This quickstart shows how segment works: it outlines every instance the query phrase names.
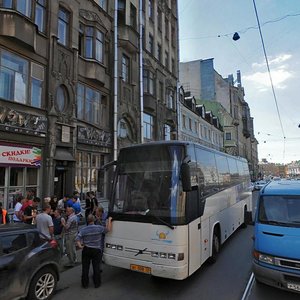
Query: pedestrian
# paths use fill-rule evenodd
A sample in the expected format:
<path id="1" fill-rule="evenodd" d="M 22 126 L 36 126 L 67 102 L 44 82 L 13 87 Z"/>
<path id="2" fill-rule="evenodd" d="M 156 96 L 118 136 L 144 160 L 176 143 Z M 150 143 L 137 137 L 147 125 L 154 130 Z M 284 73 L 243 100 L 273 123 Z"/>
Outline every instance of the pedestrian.
<path id="1" fill-rule="evenodd" d="M 58 203 L 57 208 L 61 210 L 61 211 L 63 214 L 66 210 L 67 206 L 67 202 L 69 198 L 69 196 L 68 195 L 64 195 L 63 198 L 58 201 Z"/>
<path id="2" fill-rule="evenodd" d="M 91 213 L 94 214 L 95 214 L 96 209 L 98 206 L 98 201 L 96 197 L 94 192 L 92 191 L 90 192 L 91 202 Z"/>
<path id="3" fill-rule="evenodd" d="M 29 224 L 35 224 L 35 219 L 37 214 L 37 210 L 38 204 L 40 200 L 38 197 L 35 197 L 27 206 L 24 211 L 23 218 L 23 222 Z"/>
<path id="4" fill-rule="evenodd" d="M 51 239 L 53 236 L 54 229 L 53 228 L 53 222 L 51 216 L 49 215 L 51 210 L 51 206 L 48 204 L 44 204 L 42 209 L 42 213 L 41 213 L 36 216 L 36 220 L 35 220 L 38 231 L 42 234 L 40 238 L 45 239 L 45 237 L 49 239 Z"/>
<path id="5" fill-rule="evenodd" d="M 75 238 L 78 232 L 78 220 L 74 210 L 72 207 L 67 207 L 66 212 L 67 217 L 67 221 L 64 220 L 66 219 L 62 219 L 62 224 L 64 228 L 64 238 L 67 257 L 68 255 L 69 263 L 65 266 L 70 267 L 75 266 L 76 258 Z"/>
<path id="6" fill-rule="evenodd" d="M 23 211 L 22 213 L 21 208 L 25 200 L 25 197 L 21 195 L 17 197 L 16 201 L 17 201 L 15 206 L 14 209 L 13 222 L 16 223 L 21 223 L 22 221 L 23 215 Z"/>
<path id="7" fill-rule="evenodd" d="M 89 272 L 90 264 L 92 261 L 93 271 L 93 280 L 95 288 L 101 287 L 101 264 L 103 252 L 103 242 L 102 244 L 103 234 L 104 234 L 112 230 L 112 219 L 110 216 L 108 219 L 107 226 L 105 227 L 101 225 L 94 225 L 95 217 L 91 214 L 87 217 L 88 225 L 83 227 L 78 234 L 76 238 L 76 242 L 78 247 L 82 249 L 82 272 L 81 283 L 83 288 L 88 288 L 89 282 Z"/>
<path id="8" fill-rule="evenodd" d="M 54 228 L 54 238 L 57 242 L 58 243 L 61 256 L 62 257 L 64 252 L 63 233 L 63 229 L 62 220 L 63 218 L 61 214 L 61 210 L 60 209 L 56 209 L 54 212 L 53 219 L 52 217 Z"/>
<path id="9" fill-rule="evenodd" d="M 56 210 L 58 203 L 57 198 L 56 196 L 52 196 L 49 203 L 51 207 L 51 215 L 53 215 L 55 210 Z"/>
<path id="10" fill-rule="evenodd" d="M 0 202 L 0 224 L 6 224 L 10 223 L 9 217 L 6 209 L 3 208 L 2 202 Z"/>

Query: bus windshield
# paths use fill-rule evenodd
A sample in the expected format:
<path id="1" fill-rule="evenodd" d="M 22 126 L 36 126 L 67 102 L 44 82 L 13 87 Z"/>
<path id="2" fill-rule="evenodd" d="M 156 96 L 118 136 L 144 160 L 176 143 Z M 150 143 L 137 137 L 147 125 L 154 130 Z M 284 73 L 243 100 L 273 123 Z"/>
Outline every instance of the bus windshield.
<path id="1" fill-rule="evenodd" d="M 285 226 L 300 227 L 300 196 L 279 196 L 264 196 L 260 201 L 258 217 L 258 221 L 262 223 L 281 226 Z"/>
<path id="2" fill-rule="evenodd" d="M 127 219 L 134 219 L 138 216 L 146 222 L 160 219 L 171 224 L 176 225 L 184 217 L 185 207 L 185 200 L 181 191 L 181 185 L 179 180 L 181 164 L 184 156 L 184 147 L 179 145 L 153 145 L 155 146 L 125 148 L 121 150 L 118 162 L 113 199 L 114 204 L 112 212 L 121 215 Z"/>

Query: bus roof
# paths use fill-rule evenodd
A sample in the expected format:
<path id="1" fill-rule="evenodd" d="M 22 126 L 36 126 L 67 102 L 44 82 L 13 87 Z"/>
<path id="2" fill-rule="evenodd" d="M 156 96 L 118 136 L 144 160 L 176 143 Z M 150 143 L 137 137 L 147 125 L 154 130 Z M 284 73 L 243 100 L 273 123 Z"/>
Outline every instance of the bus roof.
<path id="1" fill-rule="evenodd" d="M 149 146 L 166 145 L 183 145 L 187 146 L 190 145 L 194 145 L 203 149 L 220 154 L 221 154 L 228 157 L 233 157 L 247 162 L 247 160 L 243 157 L 237 156 L 233 156 L 228 154 L 224 152 L 219 151 L 215 149 L 211 148 L 205 146 L 194 142 L 188 141 L 183 141 L 175 140 L 167 141 L 163 140 L 165 141 L 153 141 L 145 143 L 131 145 L 120 149 L 127 149 L 141 147 Z"/>
<path id="2" fill-rule="evenodd" d="M 263 195 L 300 195 L 300 181 L 288 180 L 283 180 L 279 181 L 273 181 L 269 182 L 266 186 L 262 188 L 261 193 Z"/>

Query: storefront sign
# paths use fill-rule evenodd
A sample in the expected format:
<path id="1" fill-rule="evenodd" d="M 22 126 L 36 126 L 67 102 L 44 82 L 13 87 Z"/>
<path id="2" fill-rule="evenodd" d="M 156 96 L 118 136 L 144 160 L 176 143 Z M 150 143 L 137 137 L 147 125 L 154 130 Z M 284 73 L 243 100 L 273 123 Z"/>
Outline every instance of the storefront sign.
<path id="1" fill-rule="evenodd" d="M 23 166 L 40 167 L 41 165 L 41 148 L 21 146 L 19 147 L 8 145 L 0 145 L 0 164 L 7 165 L 19 165 Z"/>

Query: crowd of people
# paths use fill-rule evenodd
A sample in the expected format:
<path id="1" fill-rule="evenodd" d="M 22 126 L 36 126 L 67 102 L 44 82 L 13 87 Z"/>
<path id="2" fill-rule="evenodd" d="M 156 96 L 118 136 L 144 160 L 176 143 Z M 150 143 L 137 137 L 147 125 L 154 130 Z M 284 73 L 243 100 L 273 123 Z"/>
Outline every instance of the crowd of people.
<path id="1" fill-rule="evenodd" d="M 39 207 L 42 200 L 35 196 L 33 191 L 28 191 L 26 197 L 20 195 L 16 200 L 12 222 L 17 223 L 23 223 L 35 225 L 40 233 L 41 239 L 55 239 L 59 247 L 61 257 L 67 254 L 68 262 L 64 267 L 71 267 L 75 266 L 77 261 L 76 252 L 76 246 L 82 250 L 82 276 L 81 283 L 83 288 L 87 288 L 89 283 L 88 277 L 90 265 L 92 262 L 93 270 L 93 281 L 96 288 L 101 285 L 101 265 L 104 243 L 105 234 L 111 230 L 112 226 L 112 219 L 107 217 L 107 212 L 104 212 L 103 207 L 99 204 L 94 192 L 88 192 L 86 195 L 85 217 L 86 225 L 79 230 L 79 221 L 81 217 L 81 204 L 79 194 L 76 190 L 72 196 L 66 195 L 59 201 L 56 196 L 44 198 L 41 206 L 42 210 L 39 212 Z M 10 223 L 10 219 L 6 210 L 2 208 L 2 204 L 0 201 L 0 224 Z"/>

